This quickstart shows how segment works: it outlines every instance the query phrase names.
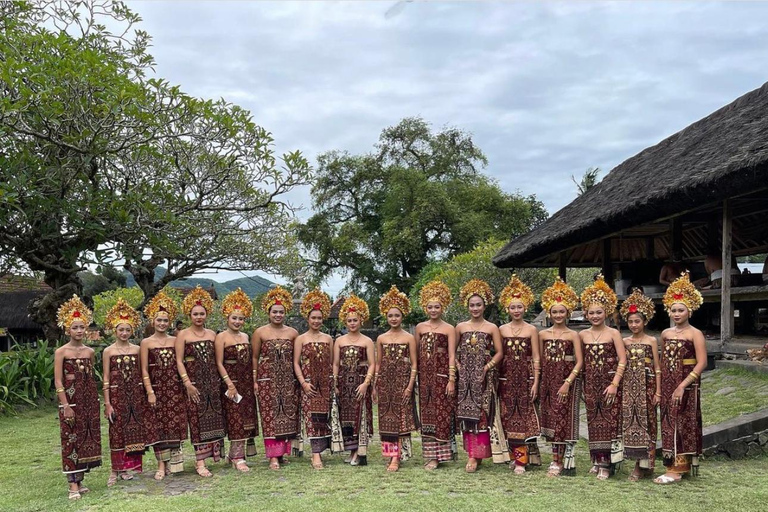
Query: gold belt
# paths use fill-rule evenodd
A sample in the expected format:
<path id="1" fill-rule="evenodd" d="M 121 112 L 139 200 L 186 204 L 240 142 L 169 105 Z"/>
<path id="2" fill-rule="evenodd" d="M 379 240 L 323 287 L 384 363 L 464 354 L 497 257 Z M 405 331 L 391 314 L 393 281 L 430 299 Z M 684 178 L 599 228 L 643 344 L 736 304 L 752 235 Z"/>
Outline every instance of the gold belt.
<path id="1" fill-rule="evenodd" d="M 697 360 L 695 359 L 683 359 L 682 362 L 683 365 L 695 365 L 697 364 Z"/>
<path id="2" fill-rule="evenodd" d="M 224 360 L 223 363 L 226 364 L 236 364 L 239 362 L 236 360 Z"/>

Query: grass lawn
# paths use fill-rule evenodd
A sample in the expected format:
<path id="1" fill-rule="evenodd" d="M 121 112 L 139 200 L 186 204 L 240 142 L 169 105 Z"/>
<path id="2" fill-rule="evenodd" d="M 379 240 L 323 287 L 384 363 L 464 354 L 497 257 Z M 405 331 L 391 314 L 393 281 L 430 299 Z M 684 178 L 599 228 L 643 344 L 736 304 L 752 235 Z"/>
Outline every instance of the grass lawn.
<path id="1" fill-rule="evenodd" d="M 717 458 L 703 461 L 699 479 L 687 479 L 679 486 L 658 486 L 646 480 L 633 484 L 626 481 L 630 468 L 626 464 L 619 475 L 605 483 L 588 475 L 588 451 L 583 441 L 578 448 L 578 476 L 547 479 L 545 468 L 537 468 L 517 478 L 504 466 L 495 466 L 486 462 L 474 476 L 464 473 L 465 453 L 461 453 L 460 460 L 429 473 L 423 470 L 419 440 L 415 440 L 415 458 L 404 463 L 400 473 L 388 474 L 378 446 L 371 447 L 368 467 L 351 468 L 343 463 L 340 455 L 326 456 L 326 471 L 312 471 L 307 456 L 276 472 L 269 471 L 262 455 L 251 461 L 252 471 L 244 475 L 221 463 L 209 465 L 215 477 L 204 480 L 194 475 L 192 459 L 185 464 L 185 473 L 158 483 L 151 478 L 156 466 L 152 453 L 145 457 L 145 474 L 130 482 L 120 482 L 110 490 L 105 487 L 109 466 L 106 422 L 102 422 L 105 466 L 86 476 L 85 482 L 93 491 L 78 502 L 68 503 L 65 478 L 60 472 L 59 433 L 55 407 L 25 411 L 17 417 L 0 417 L 0 511 L 116 510 L 121 511 L 220 511 L 251 510 L 324 512 L 365 511 L 552 511 L 603 510 L 607 511 L 748 512 L 768 509 L 768 455 L 737 461 Z M 733 370 L 717 370 L 709 373 L 704 382 L 704 422 L 708 424 L 768 406 L 768 378 Z M 717 390 L 729 387 L 738 388 L 725 395 L 716 395 Z M 187 458 L 193 453 L 189 444 L 184 447 Z M 546 468 L 551 456 L 543 453 Z M 656 473 L 663 471 L 659 460 Z M 263 444 L 256 442 L 263 454 Z"/>

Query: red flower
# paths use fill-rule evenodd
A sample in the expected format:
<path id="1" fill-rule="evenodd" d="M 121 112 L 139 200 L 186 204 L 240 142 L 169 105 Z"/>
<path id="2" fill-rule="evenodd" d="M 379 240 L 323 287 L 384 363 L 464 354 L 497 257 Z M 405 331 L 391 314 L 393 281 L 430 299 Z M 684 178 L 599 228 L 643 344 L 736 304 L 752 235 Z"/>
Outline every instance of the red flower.
<path id="1" fill-rule="evenodd" d="M 356 308 L 355 307 L 351 307 L 347 310 L 350 312 L 356 312 Z"/>
<path id="2" fill-rule="evenodd" d="M 562 296 L 558 296 L 555 298 L 556 302 L 562 302 L 563 300 Z"/>
<path id="3" fill-rule="evenodd" d="M 631 305 L 630 305 L 628 310 L 630 314 L 631 313 L 637 313 L 638 311 L 638 306 L 634 304 L 633 304 Z"/>
<path id="4" fill-rule="evenodd" d="M 72 315 L 75 318 L 79 318 L 81 317 L 81 313 L 78 311 L 74 311 Z"/>
<path id="5" fill-rule="evenodd" d="M 514 293 L 513 296 L 515 298 L 519 298 L 521 297 L 521 293 Z"/>
<path id="6" fill-rule="evenodd" d="M 120 319 L 125 320 L 129 319 L 130 318 L 129 315 L 122 313 L 120 315 Z"/>
<path id="7" fill-rule="evenodd" d="M 276 299 L 274 303 L 275 306 L 281 306 L 283 305 L 282 302 L 278 299 Z"/>
<path id="8" fill-rule="evenodd" d="M 314 303 L 312 309 L 315 310 L 321 310 L 322 305 L 320 304 L 322 303 Z"/>
<path id="9" fill-rule="evenodd" d="M 673 297 L 676 301 L 677 300 L 683 299 L 684 296 L 685 295 L 676 293 L 676 294 L 673 295 Z"/>
<path id="10" fill-rule="evenodd" d="M 233 306 L 233 309 L 241 310 L 242 309 L 241 306 L 236 304 L 236 305 Z"/>
<path id="11" fill-rule="evenodd" d="M 202 304 L 201 300 L 196 300 L 195 304 L 197 305 L 195 306 L 202 306 Z"/>

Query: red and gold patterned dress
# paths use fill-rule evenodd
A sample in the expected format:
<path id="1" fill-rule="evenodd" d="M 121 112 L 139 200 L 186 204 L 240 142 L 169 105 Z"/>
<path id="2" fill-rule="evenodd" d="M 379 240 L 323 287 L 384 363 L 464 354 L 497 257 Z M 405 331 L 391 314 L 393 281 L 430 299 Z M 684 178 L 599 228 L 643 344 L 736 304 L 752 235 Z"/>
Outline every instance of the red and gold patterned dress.
<path id="1" fill-rule="evenodd" d="M 379 432 L 382 443 L 382 453 L 384 457 L 398 457 L 402 460 L 407 460 L 412 455 L 411 448 L 411 432 L 418 429 L 418 418 L 416 410 L 415 397 L 412 391 L 408 400 L 403 404 L 403 394 L 409 385 L 412 367 L 408 343 L 382 343 L 380 352 L 379 373 L 377 380 Z"/>
<path id="2" fill-rule="evenodd" d="M 258 434 L 256 399 L 253 387 L 252 358 L 252 350 L 249 341 L 224 347 L 223 356 L 223 365 L 230 380 L 237 390 L 238 394 L 242 397 L 239 404 L 223 395 L 227 390 L 227 382 L 222 382 L 221 393 L 227 429 L 227 435 L 230 441 L 230 449 L 228 457 L 232 461 L 242 460 L 249 456 L 256 456 L 256 451 L 254 439 Z"/>
<path id="3" fill-rule="evenodd" d="M 132 471 L 142 472 L 142 457 L 148 438 L 145 431 L 145 415 L 148 404 L 142 380 L 141 370 L 139 362 L 139 354 L 119 354 L 110 356 L 109 367 L 109 394 L 110 402 L 114 411 L 114 417 L 109 423 L 109 440 L 112 470 L 117 472 Z"/>
<path id="4" fill-rule="evenodd" d="M 456 396 L 447 396 L 446 392 L 449 376 L 448 336 L 442 333 L 428 332 L 422 334 L 419 344 L 418 373 L 419 407 L 421 426 L 423 456 L 425 460 L 436 460 L 440 462 L 456 459 L 457 453 L 455 440 L 456 430 L 455 412 L 456 408 Z"/>
<path id="5" fill-rule="evenodd" d="M 528 465 L 528 450 L 527 443 L 535 440 L 541 433 L 537 408 L 535 402 L 530 399 L 530 394 L 534 381 L 534 372 L 531 337 L 507 337 L 502 339 L 502 347 L 504 354 L 499 370 L 499 386 L 498 391 L 499 397 L 501 421 L 508 444 L 516 465 L 524 466 Z"/>
<path id="6" fill-rule="evenodd" d="M 584 394 L 587 417 L 590 453 L 593 465 L 608 469 L 612 473 L 615 469 L 615 465 L 623 461 L 623 448 L 621 440 L 621 407 L 622 401 L 621 388 L 618 389 L 616 397 L 611 404 L 607 404 L 603 394 L 605 390 L 612 382 L 618 366 L 618 355 L 613 341 L 593 343 L 584 343 Z"/>
<path id="7" fill-rule="evenodd" d="M 656 390 L 656 378 L 653 360 L 653 348 L 650 344 L 638 343 L 627 344 L 627 367 L 622 380 L 622 428 L 625 458 L 631 460 L 639 460 L 641 469 L 653 469 L 655 465 L 655 459 L 657 436 L 657 419 L 656 406 L 652 404 Z"/>
<path id="8" fill-rule="evenodd" d="M 82 482 L 84 474 L 101 465 L 101 441 L 99 397 L 93 367 L 90 358 L 64 358 L 63 363 L 63 385 L 67 400 L 74 413 L 74 421 L 65 421 L 62 407 L 59 408 L 62 462 L 63 471 L 70 483 Z"/>
<path id="9" fill-rule="evenodd" d="M 144 416 L 145 431 L 147 438 L 146 444 L 153 446 L 157 460 L 169 463 L 169 469 L 171 473 L 177 473 L 183 471 L 183 459 L 181 445 L 187 437 L 187 396 L 177 370 L 174 346 L 150 348 L 148 352 L 148 371 L 152 388 L 155 393 L 156 403 L 155 407 L 148 407 Z"/>
<path id="10" fill-rule="evenodd" d="M 481 331 L 469 331 L 462 334 L 458 340 L 456 357 L 458 374 L 457 401 L 457 420 L 462 431 L 464 447 L 470 457 L 480 459 L 491 457 L 490 423 L 495 413 L 495 387 L 497 376 L 495 367 L 489 370 L 483 379 L 483 368 L 492 359 L 493 339 L 491 334 Z"/>
<path id="11" fill-rule="evenodd" d="M 564 475 L 575 475 L 574 447 L 579 437 L 579 403 L 582 393 L 582 384 L 581 377 L 575 377 L 566 400 L 563 404 L 558 400 L 558 391 L 575 367 L 576 362 L 573 341 L 561 339 L 543 340 L 542 369 L 540 386 L 541 426 L 542 434 L 552 446 L 553 460 L 562 466 Z"/>
<path id="12" fill-rule="evenodd" d="M 333 389 L 333 358 L 331 342 L 316 341 L 303 344 L 300 359 L 303 378 L 312 385 L 317 392 L 314 397 L 302 392 L 301 402 L 305 431 L 311 445 L 312 453 L 320 453 L 330 448 L 331 434 L 330 414 Z"/>
<path id="13" fill-rule="evenodd" d="M 338 379 L 339 394 L 337 398 L 344 450 L 357 451 L 360 465 L 365 465 L 367 460 L 367 448 L 370 438 L 373 434 L 372 401 L 372 394 L 370 386 L 362 400 L 358 400 L 356 396 L 356 390 L 364 382 L 369 369 L 367 347 L 363 346 L 348 345 L 340 348 L 340 359 Z"/>
<path id="14" fill-rule="evenodd" d="M 186 342 L 184 348 L 184 365 L 192 385 L 196 388 L 200 395 L 200 399 L 198 403 L 187 400 L 188 419 L 190 430 L 190 438 L 194 448 L 197 462 L 211 457 L 215 461 L 220 460 L 223 449 L 223 439 L 226 434 L 219 374 L 215 361 L 214 340 L 199 340 Z"/>
<path id="15" fill-rule="evenodd" d="M 273 458 L 291 454 L 291 442 L 297 437 L 300 431 L 300 389 L 293 368 L 293 341 L 286 339 L 269 339 L 262 342 L 260 349 L 257 377 L 258 385 L 258 401 L 261 417 L 262 433 L 265 443 L 266 457 Z"/>
<path id="16" fill-rule="evenodd" d="M 691 384 L 685 389 L 680 405 L 675 409 L 671 407 L 672 396 L 676 388 L 693 370 L 697 363 L 695 349 L 693 341 L 684 339 L 665 339 L 662 344 L 661 359 L 662 396 L 660 405 L 662 437 L 663 461 L 668 471 L 682 474 L 688 472 L 693 476 L 698 475 L 699 457 L 702 452 L 702 420 L 700 402 L 700 386 L 698 381 Z"/>

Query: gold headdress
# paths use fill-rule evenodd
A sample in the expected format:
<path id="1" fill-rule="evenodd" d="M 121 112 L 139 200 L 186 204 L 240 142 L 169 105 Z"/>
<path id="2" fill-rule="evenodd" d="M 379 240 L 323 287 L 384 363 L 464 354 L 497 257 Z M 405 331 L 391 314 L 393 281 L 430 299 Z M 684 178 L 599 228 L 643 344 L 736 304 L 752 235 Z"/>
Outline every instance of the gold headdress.
<path id="1" fill-rule="evenodd" d="M 351 294 L 344 302 L 340 311 L 340 320 L 345 321 L 349 313 L 356 313 L 359 317 L 361 323 L 365 323 L 370 315 L 367 303 L 362 299 L 353 294 Z"/>
<path id="2" fill-rule="evenodd" d="M 666 292 L 663 299 L 663 303 L 667 312 L 671 310 L 672 305 L 678 303 L 685 305 L 692 314 L 695 311 L 701 306 L 703 299 L 701 294 L 690 281 L 690 277 L 688 272 L 684 272 L 681 276 L 671 283 Z"/>
<path id="3" fill-rule="evenodd" d="M 394 285 L 392 285 L 389 291 L 380 297 L 379 309 L 382 316 L 386 316 L 388 311 L 392 308 L 398 308 L 404 316 L 408 315 L 410 311 L 410 301 L 407 296 L 403 293 Z"/>
<path id="4" fill-rule="evenodd" d="M 605 310 L 606 314 L 612 313 L 617 308 L 618 300 L 616 293 L 606 283 L 602 274 L 598 274 L 597 279 L 589 286 L 585 288 L 581 295 L 581 300 L 582 306 L 586 311 L 593 304 L 599 305 Z"/>
<path id="5" fill-rule="evenodd" d="M 237 289 L 226 296 L 222 302 L 221 311 L 226 319 L 232 312 L 237 310 L 246 318 L 250 317 L 252 313 L 253 307 L 252 303 L 248 296 L 238 287 Z"/>
<path id="6" fill-rule="evenodd" d="M 648 323 L 655 314 L 655 307 L 653 300 L 643 294 L 637 287 L 622 304 L 620 311 L 622 317 L 625 321 L 631 313 L 639 313 L 643 315 L 645 319 L 645 323 Z"/>
<path id="7" fill-rule="evenodd" d="M 315 289 L 307 293 L 304 297 L 300 306 L 300 310 L 303 317 L 307 318 L 313 310 L 317 310 L 321 312 L 323 318 L 325 319 L 329 317 L 331 308 L 331 303 L 328 295 L 316 287 Z"/>
<path id="8" fill-rule="evenodd" d="M 567 284 L 558 276 L 553 284 L 543 292 L 541 299 L 542 306 L 548 316 L 549 316 L 551 308 L 557 305 L 563 305 L 568 311 L 572 311 L 577 307 L 579 298 L 575 291 L 571 286 Z"/>
<path id="9" fill-rule="evenodd" d="M 449 287 L 439 280 L 432 280 L 421 288 L 419 296 L 419 304 L 426 314 L 428 303 L 432 301 L 439 301 L 444 311 L 449 306 L 452 301 L 452 297 Z"/>
<path id="10" fill-rule="evenodd" d="M 90 325 L 92 321 L 92 312 L 82 301 L 76 294 L 60 306 L 57 312 L 57 324 L 60 328 L 67 329 L 70 327 L 73 322 L 78 320 L 83 321 L 86 327 Z"/>
<path id="11" fill-rule="evenodd" d="M 486 306 L 492 303 L 494 299 L 494 295 L 489 285 L 485 281 L 478 279 L 472 279 L 463 286 L 460 291 L 460 301 L 466 308 L 470 298 L 475 295 L 481 296 Z"/>
<path id="12" fill-rule="evenodd" d="M 499 304 L 505 312 L 513 301 L 518 301 L 522 303 L 526 311 L 535 300 L 534 295 L 530 287 L 523 283 L 516 274 L 513 274 L 508 284 L 502 291 L 499 298 Z"/>
<path id="13" fill-rule="evenodd" d="M 161 289 L 145 306 L 144 311 L 145 316 L 152 322 L 159 312 L 166 312 L 171 322 L 178 316 L 178 307 L 174 300 Z"/>
<path id="14" fill-rule="evenodd" d="M 182 310 L 185 316 L 190 316 L 192 309 L 196 306 L 202 306 L 209 314 L 212 312 L 214 304 L 211 295 L 198 285 L 185 296 L 182 302 Z"/>
<path id="15" fill-rule="evenodd" d="M 279 285 L 269 290 L 269 291 L 262 300 L 261 305 L 262 308 L 268 315 L 271 308 L 276 305 L 282 305 L 285 309 L 286 314 L 291 311 L 293 304 L 292 294 L 284 288 Z"/>
<path id="16" fill-rule="evenodd" d="M 141 321 L 139 313 L 122 298 L 118 298 L 116 303 L 108 312 L 105 318 L 104 327 L 107 332 L 114 332 L 118 325 L 123 324 L 129 324 L 134 331 L 139 325 Z"/>

